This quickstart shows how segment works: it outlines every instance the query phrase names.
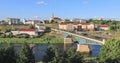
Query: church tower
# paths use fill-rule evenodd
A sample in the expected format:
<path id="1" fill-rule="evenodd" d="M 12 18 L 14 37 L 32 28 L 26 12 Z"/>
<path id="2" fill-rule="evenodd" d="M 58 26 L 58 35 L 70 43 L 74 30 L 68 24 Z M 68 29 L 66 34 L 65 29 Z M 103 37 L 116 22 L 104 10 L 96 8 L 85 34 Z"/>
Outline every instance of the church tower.
<path id="1" fill-rule="evenodd" d="M 53 12 L 51 17 L 54 18 L 54 14 Z"/>
<path id="2" fill-rule="evenodd" d="M 50 18 L 50 23 L 53 19 L 54 21 L 54 13 L 52 13 L 52 16 Z"/>

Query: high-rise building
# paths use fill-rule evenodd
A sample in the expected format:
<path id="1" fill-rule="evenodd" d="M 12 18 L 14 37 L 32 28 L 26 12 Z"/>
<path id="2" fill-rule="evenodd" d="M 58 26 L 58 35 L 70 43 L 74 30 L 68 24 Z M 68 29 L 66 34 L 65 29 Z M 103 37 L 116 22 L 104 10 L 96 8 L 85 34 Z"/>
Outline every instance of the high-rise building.
<path id="1" fill-rule="evenodd" d="M 6 18 L 6 22 L 10 25 L 15 24 L 20 24 L 20 19 L 18 18 Z"/>

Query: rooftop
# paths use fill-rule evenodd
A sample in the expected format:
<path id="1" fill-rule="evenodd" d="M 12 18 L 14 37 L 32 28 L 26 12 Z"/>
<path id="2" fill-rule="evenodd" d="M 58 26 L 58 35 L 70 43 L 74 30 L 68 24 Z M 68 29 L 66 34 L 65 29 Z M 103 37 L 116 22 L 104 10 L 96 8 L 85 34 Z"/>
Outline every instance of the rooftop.
<path id="1" fill-rule="evenodd" d="M 19 29 L 19 31 L 35 31 L 37 29 Z"/>

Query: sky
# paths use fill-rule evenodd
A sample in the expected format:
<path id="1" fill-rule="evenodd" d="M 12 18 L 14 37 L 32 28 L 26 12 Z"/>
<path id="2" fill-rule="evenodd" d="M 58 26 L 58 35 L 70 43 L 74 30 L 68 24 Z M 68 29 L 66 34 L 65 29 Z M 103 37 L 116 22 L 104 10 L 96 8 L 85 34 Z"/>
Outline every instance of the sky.
<path id="1" fill-rule="evenodd" d="M 65 18 L 71 19 L 72 18 L 99 18 L 97 17 L 107 18 L 120 19 L 120 0 L 0 0 L 0 19 L 5 19 L 6 17 L 17 18 L 35 19 L 37 18 L 38 19 L 49 19 L 51 16 L 53 12 L 56 17 Z"/>

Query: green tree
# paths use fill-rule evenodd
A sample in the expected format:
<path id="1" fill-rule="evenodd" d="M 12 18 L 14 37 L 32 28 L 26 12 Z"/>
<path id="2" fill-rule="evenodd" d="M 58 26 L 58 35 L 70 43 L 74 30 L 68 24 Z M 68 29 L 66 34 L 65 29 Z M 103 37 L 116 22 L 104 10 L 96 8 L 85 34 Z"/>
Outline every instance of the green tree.
<path id="1" fill-rule="evenodd" d="M 1 33 L 0 38 L 6 38 L 6 34 L 2 34 Z"/>
<path id="2" fill-rule="evenodd" d="M 32 49 L 30 49 L 29 45 L 26 43 L 24 43 L 20 51 L 18 56 L 17 63 L 35 63 L 35 59 L 33 53 L 32 54 Z"/>
<path id="3" fill-rule="evenodd" d="M 43 59 L 44 62 L 47 63 L 53 60 L 53 59 L 55 55 L 55 49 L 51 46 L 47 49 L 46 54 Z"/>
<path id="4" fill-rule="evenodd" d="M 75 49 L 71 48 L 67 51 L 67 56 L 69 57 L 67 57 L 69 62 L 67 63 L 82 63 L 83 61 L 82 60 L 83 58 L 80 52 L 77 52 Z"/>
<path id="5" fill-rule="evenodd" d="M 102 63 L 120 63 L 120 40 L 111 39 L 109 40 L 108 40 L 104 43 L 106 44 L 102 46 L 101 51 L 98 57 L 99 62 Z"/>
<path id="6" fill-rule="evenodd" d="M 70 62 L 68 63 L 83 63 L 83 58 L 80 52 L 75 52 L 71 57 L 70 55 L 69 60 Z"/>
<path id="7" fill-rule="evenodd" d="M 34 29 L 36 27 L 33 25 L 29 25 L 29 28 Z"/>
<path id="8" fill-rule="evenodd" d="M 52 31 L 51 30 L 51 28 L 50 27 L 46 27 L 45 31 L 48 32 Z"/>
<path id="9" fill-rule="evenodd" d="M 94 22 L 94 20 L 93 19 L 89 19 L 88 22 L 89 23 Z"/>
<path id="10" fill-rule="evenodd" d="M 10 32 L 12 30 L 9 28 L 4 30 L 6 31 L 4 32 Z"/>
<path id="11" fill-rule="evenodd" d="M 16 57 L 15 52 L 13 47 L 7 46 L 9 47 L 3 48 L 1 48 L 0 51 L 0 63 L 16 63 Z"/>
<path id="12" fill-rule="evenodd" d="M 72 48 L 69 49 L 69 50 L 62 52 L 60 52 L 57 48 L 55 51 L 55 55 L 52 61 L 48 62 L 51 63 L 82 63 L 83 62 L 82 59 L 83 58 L 80 52 L 76 52 L 76 50 Z"/>
<path id="13" fill-rule="evenodd" d="M 55 53 L 53 59 L 49 62 L 47 63 L 60 63 L 60 59 L 61 61 L 60 57 L 60 53 L 58 49 L 55 49 Z"/>

